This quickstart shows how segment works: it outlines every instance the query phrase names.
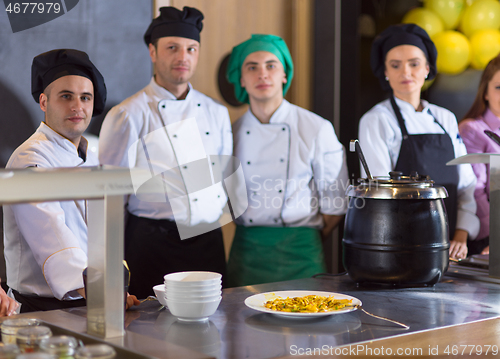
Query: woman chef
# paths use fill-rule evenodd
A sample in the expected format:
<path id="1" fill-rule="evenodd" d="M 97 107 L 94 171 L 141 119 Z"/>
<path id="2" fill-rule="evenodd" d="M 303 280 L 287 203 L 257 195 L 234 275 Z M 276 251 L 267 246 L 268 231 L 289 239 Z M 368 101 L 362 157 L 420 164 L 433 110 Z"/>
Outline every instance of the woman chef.
<path id="1" fill-rule="evenodd" d="M 233 125 L 234 154 L 242 163 L 248 195 L 248 208 L 236 221 L 237 227 L 228 262 L 228 281 L 230 286 L 240 286 L 308 277 L 325 269 L 320 229 L 323 235 L 328 235 L 342 219 L 346 211 L 345 190 L 348 180 L 344 149 L 336 137 L 332 124 L 328 121 L 311 112 L 289 103 L 283 97 L 290 85 L 293 74 L 293 63 L 286 43 L 279 37 L 272 35 L 254 35 L 249 39 L 233 48 L 227 71 L 227 78 L 234 86 L 236 98 L 241 102 L 250 104 L 249 110 Z"/>
<path id="2" fill-rule="evenodd" d="M 449 160 L 466 154 L 466 149 L 459 135 L 456 117 L 452 112 L 421 99 L 420 92 L 425 80 L 434 78 L 436 74 L 436 66 L 437 50 L 425 30 L 414 24 L 403 24 L 389 27 L 373 40 L 371 56 L 371 68 L 385 90 L 392 90 L 390 98 L 376 105 L 361 118 L 359 126 L 359 139 L 372 175 L 387 176 L 390 171 L 400 171 L 407 176 L 414 172 L 424 175 L 429 175 L 436 184 L 444 186 L 450 195 L 445 201 L 448 216 L 450 232 L 450 256 L 454 258 L 465 258 L 467 254 L 467 237 L 472 239 L 477 236 L 479 229 L 479 221 L 476 215 L 476 203 L 474 199 L 475 177 L 471 165 L 445 166 Z"/>

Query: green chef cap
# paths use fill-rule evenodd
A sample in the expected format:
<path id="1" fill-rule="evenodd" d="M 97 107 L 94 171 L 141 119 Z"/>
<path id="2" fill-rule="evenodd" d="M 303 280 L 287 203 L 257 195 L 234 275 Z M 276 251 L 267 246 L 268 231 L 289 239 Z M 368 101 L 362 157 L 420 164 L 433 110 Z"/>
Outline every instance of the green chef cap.
<path id="1" fill-rule="evenodd" d="M 235 96 L 237 100 L 243 103 L 249 103 L 249 99 L 247 91 L 241 87 L 240 81 L 241 75 L 241 69 L 245 59 L 251 53 L 259 51 L 266 51 L 275 55 L 283 65 L 287 80 L 283 87 L 283 95 L 285 95 L 291 84 L 293 76 L 293 64 L 290 52 L 284 40 L 278 36 L 261 34 L 252 34 L 250 39 L 234 47 L 232 51 L 226 73 L 227 80 L 234 85 Z"/>

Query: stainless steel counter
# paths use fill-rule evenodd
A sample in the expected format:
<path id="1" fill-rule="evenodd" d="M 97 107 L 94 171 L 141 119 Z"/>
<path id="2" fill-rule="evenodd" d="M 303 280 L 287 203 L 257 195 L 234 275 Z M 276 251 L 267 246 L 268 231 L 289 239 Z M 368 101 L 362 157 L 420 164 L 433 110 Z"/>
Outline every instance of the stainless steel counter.
<path id="1" fill-rule="evenodd" d="M 160 304 L 156 302 L 146 302 L 126 313 L 126 333 L 125 337 L 107 340 L 111 343 L 150 356 L 169 358 L 201 358 L 205 357 L 228 358 L 269 358 L 290 355 L 300 348 L 313 348 L 334 347 L 421 331 L 467 323 L 500 316 L 500 284 L 447 276 L 433 287 L 415 288 L 359 288 L 347 276 L 314 278 L 229 289 L 224 290 L 221 305 L 215 314 L 205 323 L 189 324 L 177 321 L 166 309 L 158 311 Z M 287 319 L 255 311 L 243 305 L 244 299 L 253 294 L 281 290 L 315 290 L 345 293 L 360 298 L 366 311 L 402 322 L 410 326 L 408 331 L 393 324 L 373 318 L 359 311 L 315 319 Z M 37 317 L 57 325 L 79 332 L 85 332 L 86 308 L 74 308 L 69 310 L 37 313 Z"/>

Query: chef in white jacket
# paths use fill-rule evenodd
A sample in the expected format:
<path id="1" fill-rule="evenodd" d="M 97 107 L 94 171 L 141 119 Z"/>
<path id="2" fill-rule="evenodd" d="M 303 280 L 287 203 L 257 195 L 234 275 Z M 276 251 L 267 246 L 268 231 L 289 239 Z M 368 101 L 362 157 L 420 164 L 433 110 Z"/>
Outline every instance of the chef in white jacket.
<path id="1" fill-rule="evenodd" d="M 342 219 L 347 207 L 345 192 L 348 180 L 344 149 L 338 140 L 330 122 L 311 112 L 289 103 L 283 97 L 290 85 L 293 74 L 293 64 L 287 45 L 280 37 L 272 35 L 253 35 L 250 39 L 233 48 L 227 70 L 227 79 L 234 85 L 236 98 L 241 102 L 250 104 L 250 109 L 233 125 L 234 141 L 234 155 L 242 162 L 248 196 L 248 210 L 236 220 L 237 227 L 228 263 L 229 286 L 240 286 L 308 277 L 316 273 L 325 271 L 324 255 L 322 249 L 321 234 L 327 237 Z"/>
<path id="2" fill-rule="evenodd" d="M 189 81 L 195 71 L 199 55 L 203 15 L 196 8 L 184 7 L 182 11 L 172 7 L 161 7 L 160 16 L 152 21 L 144 36 L 154 67 L 154 76 L 146 87 L 110 110 L 105 119 L 100 134 L 99 158 L 101 163 L 127 167 L 137 167 L 152 170 L 152 176 L 161 176 L 166 189 L 163 195 L 142 196 L 137 194 L 129 195 L 126 205 L 128 216 L 125 232 L 125 257 L 131 270 L 130 293 L 142 298 L 153 294 L 152 286 L 164 281 L 163 276 L 168 273 L 189 270 L 205 270 L 218 272 L 224 275 L 226 266 L 222 235 L 218 221 L 227 202 L 227 197 L 220 182 L 220 175 L 223 165 L 216 159 L 221 155 L 231 156 L 232 150 L 232 134 L 228 110 L 207 96 L 193 89 Z M 206 179 L 211 173 L 219 180 L 211 186 L 191 185 L 199 179 Z M 195 228 L 192 235 L 187 236 L 180 232 L 181 227 L 185 229 Z M 196 231 L 201 226 L 216 229 Z"/>
<path id="3" fill-rule="evenodd" d="M 428 175 L 437 184 L 445 187 L 449 193 L 445 201 L 448 219 L 450 238 L 450 258 L 465 258 L 467 254 L 467 240 L 476 238 L 481 223 L 476 215 L 476 203 L 474 197 L 476 179 L 471 165 L 445 166 L 448 161 L 466 154 L 466 148 L 459 134 L 456 116 L 448 110 L 421 99 L 421 89 L 426 79 L 432 79 L 436 74 L 437 49 L 425 30 L 414 24 L 400 24 L 390 26 L 376 37 L 372 45 L 371 66 L 383 89 L 391 91 L 390 98 L 376 105 L 361 117 L 359 128 L 359 139 L 371 174 L 375 176 L 388 176 L 390 171 L 399 171 L 408 176 L 414 171 L 422 175 Z"/>
<path id="4" fill-rule="evenodd" d="M 7 282 L 15 297 L 22 304 L 21 312 L 48 310 L 85 305 L 82 272 L 87 264 L 87 206 L 84 200 L 8 205 L 4 206 L 4 235 Z M 45 114 L 44 120 L 33 135 L 14 151 L 7 164 L 7 168 L 18 168 L 37 167 L 44 168 L 94 166 L 98 164 L 97 157 L 87 150 L 87 141 L 82 135 L 87 128 L 93 115 L 100 114 L 104 109 L 106 97 L 106 89 L 103 77 L 84 52 L 70 49 L 60 49 L 40 54 L 34 58 L 32 66 L 32 96 Z"/>

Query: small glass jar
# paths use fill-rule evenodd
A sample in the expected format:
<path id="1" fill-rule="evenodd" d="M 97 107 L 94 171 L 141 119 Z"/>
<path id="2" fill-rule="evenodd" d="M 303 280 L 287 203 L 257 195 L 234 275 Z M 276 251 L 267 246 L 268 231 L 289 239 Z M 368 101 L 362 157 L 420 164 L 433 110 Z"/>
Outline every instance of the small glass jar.
<path id="1" fill-rule="evenodd" d="M 26 353 L 37 352 L 39 351 L 40 342 L 44 339 L 46 339 L 52 336 L 52 333 L 49 327 L 43 326 L 33 326 L 35 327 L 30 327 L 19 329 L 16 336 L 16 342 L 20 349 L 22 353 Z"/>
<path id="2" fill-rule="evenodd" d="M 74 337 L 61 335 L 62 336 L 53 336 L 49 338 L 43 339 L 40 343 L 40 351 L 51 354 L 55 356 L 60 359 L 69 359 L 74 358 L 75 351 L 78 346 L 78 341 Z"/>
<path id="3" fill-rule="evenodd" d="M 18 330 L 22 328 L 34 326 L 38 326 L 41 322 L 39 320 L 30 318 L 20 318 L 16 319 L 8 319 L 2 322 L 0 328 L 2 335 L 2 342 L 5 344 L 16 344 L 16 335 Z"/>
<path id="4" fill-rule="evenodd" d="M 111 359 L 116 357 L 116 352 L 113 347 L 105 344 L 91 344 L 77 349 L 75 355 L 75 359 Z"/>
<path id="5" fill-rule="evenodd" d="M 19 347 L 15 344 L 5 344 L 7 345 L 0 346 L 0 359 L 15 359 L 20 353 Z"/>

